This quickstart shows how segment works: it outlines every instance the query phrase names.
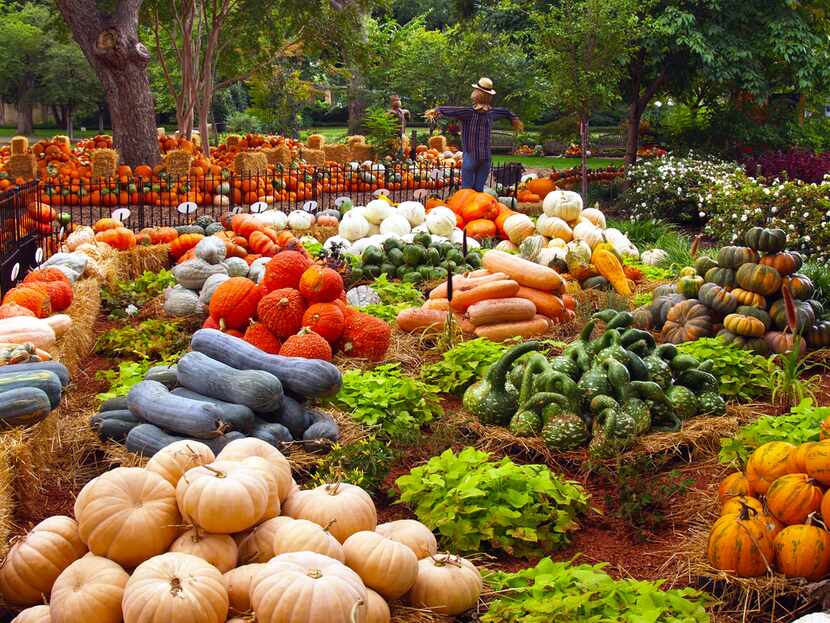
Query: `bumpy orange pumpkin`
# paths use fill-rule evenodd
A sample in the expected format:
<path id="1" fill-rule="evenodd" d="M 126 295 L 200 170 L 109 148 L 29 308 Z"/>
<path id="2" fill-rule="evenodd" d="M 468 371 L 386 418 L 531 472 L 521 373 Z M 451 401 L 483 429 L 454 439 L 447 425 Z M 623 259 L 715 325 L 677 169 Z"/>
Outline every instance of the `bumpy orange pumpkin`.
<path id="1" fill-rule="evenodd" d="M 51 301 L 45 286 L 35 283 L 31 283 L 16 287 L 8 291 L 2 300 L 3 305 L 13 303 L 28 309 L 38 318 L 47 318 L 51 313 Z"/>
<path id="2" fill-rule="evenodd" d="M 340 340 L 340 347 L 346 355 L 377 361 L 382 359 L 389 347 L 391 336 L 391 330 L 388 324 L 381 319 L 364 313 L 352 311 L 347 314 L 343 333 Z"/>
<path id="3" fill-rule="evenodd" d="M 244 334 L 243 339 L 247 342 L 255 346 L 264 352 L 272 354 L 278 354 L 281 347 L 281 342 L 263 323 L 258 322 L 249 325 Z"/>
<path id="4" fill-rule="evenodd" d="M 806 474 L 794 473 L 782 476 L 774 481 L 767 490 L 766 501 L 769 512 L 784 524 L 791 525 L 805 522 L 809 515 L 819 510 L 822 499 L 822 490 Z"/>
<path id="5" fill-rule="evenodd" d="M 247 277 L 233 277 L 219 284 L 210 301 L 210 316 L 219 324 L 222 329 L 240 329 L 247 326 L 253 316 L 262 297 L 262 289 Z"/>
<path id="6" fill-rule="evenodd" d="M 58 268 L 50 266 L 34 270 L 27 274 L 22 283 L 37 282 L 44 282 L 59 281 L 71 285 L 71 282 L 64 272 Z"/>
<path id="7" fill-rule="evenodd" d="M 765 494 L 772 482 L 781 476 L 793 472 L 790 456 L 796 447 L 786 442 L 769 442 L 756 449 L 748 460 L 746 468 L 746 476 L 754 493 L 759 494 Z"/>
<path id="8" fill-rule="evenodd" d="M 343 331 L 345 323 L 345 317 L 339 306 L 333 303 L 316 303 L 309 306 L 303 315 L 302 324 L 332 343 L 339 339 Z"/>
<path id="9" fill-rule="evenodd" d="M 269 292 L 277 289 L 288 288 L 298 289 L 301 276 L 312 264 L 308 258 L 296 251 L 283 251 L 274 256 L 266 266 L 262 284 Z"/>
<path id="10" fill-rule="evenodd" d="M 461 209 L 461 215 L 465 223 L 466 222 L 479 219 L 487 219 L 492 220 L 496 218 L 499 213 L 498 203 L 497 198 L 489 194 L 481 192 L 474 195 L 464 202 Z"/>
<path id="11" fill-rule="evenodd" d="M 50 300 L 51 307 L 53 312 L 58 312 L 66 310 L 72 303 L 74 294 L 70 284 L 63 281 L 50 281 L 40 284 L 45 287 Z"/>
<path id="12" fill-rule="evenodd" d="M 320 359 L 326 361 L 331 361 L 332 357 L 332 350 L 328 341 L 318 334 L 304 326 L 297 334 L 289 337 L 283 344 L 280 350 L 279 354 L 283 356 L 296 357 L 301 357 L 309 359 Z"/>
<path id="13" fill-rule="evenodd" d="M 272 291 L 261 299 L 257 307 L 257 314 L 260 321 L 277 337 L 283 339 L 295 334 L 301 329 L 303 316 L 306 306 L 303 297 L 297 290 L 289 288 L 283 288 Z"/>
<path id="14" fill-rule="evenodd" d="M 548 177 L 540 177 L 529 180 L 526 185 L 527 190 L 543 198 L 549 193 L 556 189 L 556 185 L 554 181 Z"/>
<path id="15" fill-rule="evenodd" d="M 316 303 L 323 303 L 330 302 L 339 298 L 343 292 L 344 288 L 343 280 L 339 273 L 330 268 L 313 265 L 303 272 L 300 279 L 299 286 L 299 291 L 308 301 Z"/>

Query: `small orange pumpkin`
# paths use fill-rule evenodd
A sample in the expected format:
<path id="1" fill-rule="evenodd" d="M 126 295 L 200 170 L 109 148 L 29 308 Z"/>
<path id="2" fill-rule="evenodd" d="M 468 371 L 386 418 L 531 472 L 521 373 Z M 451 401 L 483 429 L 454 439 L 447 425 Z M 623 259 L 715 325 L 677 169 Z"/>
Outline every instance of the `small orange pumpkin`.
<path id="1" fill-rule="evenodd" d="M 325 303 L 330 302 L 339 298 L 344 289 L 343 279 L 339 273 L 331 268 L 312 265 L 302 273 L 299 283 L 299 291 L 308 301 Z"/>
<path id="2" fill-rule="evenodd" d="M 822 500 L 822 490 L 817 486 L 815 481 L 805 474 L 799 473 L 795 473 L 782 476 L 774 481 L 767 490 L 766 499 L 767 507 L 770 513 L 783 523 L 787 525 L 802 523 L 807 520 L 808 516 L 819 510 Z"/>

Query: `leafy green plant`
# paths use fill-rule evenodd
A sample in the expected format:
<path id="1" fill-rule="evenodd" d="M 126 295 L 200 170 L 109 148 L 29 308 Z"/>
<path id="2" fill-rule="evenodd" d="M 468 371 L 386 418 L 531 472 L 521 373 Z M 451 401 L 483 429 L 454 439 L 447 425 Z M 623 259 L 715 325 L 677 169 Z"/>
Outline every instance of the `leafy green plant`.
<path id="1" fill-rule="evenodd" d="M 635 306 L 639 307 L 649 305 L 653 302 L 653 294 L 650 292 L 643 292 L 635 294 L 633 301 Z"/>
<path id="2" fill-rule="evenodd" d="M 151 300 L 163 293 L 166 288 L 175 285 L 175 280 L 171 271 L 164 269 L 156 273 L 146 271 L 139 277 L 131 281 L 119 281 L 113 286 L 102 289 L 101 294 L 102 309 L 110 319 L 124 318 L 129 315 L 126 310 L 131 304 L 139 309 L 145 305 Z"/>
<path id="3" fill-rule="evenodd" d="M 96 398 L 102 402 L 116 397 L 126 395 L 134 385 L 143 380 L 148 369 L 156 365 L 174 365 L 179 358 L 175 356 L 159 361 L 151 361 L 146 359 L 137 361 L 123 361 L 119 363 L 117 369 L 105 370 L 99 370 L 96 374 L 96 378 L 109 382 L 107 391 L 97 394 Z"/>
<path id="4" fill-rule="evenodd" d="M 625 261 L 626 264 L 641 271 L 646 279 L 650 281 L 662 281 L 674 279 L 677 275 L 678 271 L 672 268 L 664 266 L 658 266 L 648 265 L 626 258 Z"/>
<path id="5" fill-rule="evenodd" d="M 372 107 L 367 110 L 364 119 L 364 124 L 367 142 L 374 147 L 379 156 L 396 156 L 400 130 L 398 119 L 381 107 Z"/>
<path id="6" fill-rule="evenodd" d="M 579 485 L 561 478 L 544 465 L 520 465 L 505 457 L 500 460 L 491 460 L 488 453 L 468 447 L 457 454 L 448 449 L 395 481 L 401 492 L 400 502 L 413 508 L 419 520 L 437 532 L 450 549 L 461 552 L 480 551 L 483 543 L 499 548 L 512 555 L 530 556 L 568 543 L 568 534 L 578 528 L 577 517 L 588 509 L 588 493 Z"/>
<path id="7" fill-rule="evenodd" d="M 497 596 L 481 619 L 482 623 L 549 623 L 553 621 L 579 621 L 601 623 L 708 623 L 710 619 L 705 609 L 712 601 L 708 595 L 690 588 L 663 590 L 663 580 L 645 581 L 630 579 L 615 580 L 603 571 L 605 564 L 589 565 L 575 565 L 571 562 L 555 562 L 546 556 L 534 567 L 511 573 L 497 572 L 487 577 L 487 581 Z"/>
<path id="8" fill-rule="evenodd" d="M 713 362 L 712 374 L 720 380 L 720 393 L 725 398 L 745 402 L 770 394 L 770 378 L 773 366 L 769 360 L 748 350 L 743 349 L 716 338 L 704 338 L 678 345 L 678 350 L 685 354 L 691 355 L 702 361 L 709 359 Z"/>
<path id="9" fill-rule="evenodd" d="M 371 288 L 376 292 L 380 299 L 382 304 L 389 305 L 394 305 L 406 303 L 409 307 L 416 306 L 421 306 L 424 302 L 424 298 L 420 291 L 411 283 L 407 282 L 390 282 L 387 278 L 386 274 L 382 274 L 371 283 Z"/>
<path id="10" fill-rule="evenodd" d="M 443 353 L 441 361 L 423 366 L 421 370 L 421 378 L 426 382 L 435 386 L 441 391 L 447 393 L 460 393 L 484 374 L 491 364 L 498 360 L 507 349 L 505 344 L 494 342 L 485 338 L 476 338 L 459 344 Z"/>
<path id="11" fill-rule="evenodd" d="M 313 477 L 313 481 L 318 484 L 330 483 L 340 481 L 357 485 L 372 493 L 377 492 L 390 470 L 392 463 L 397 457 L 398 453 L 390 447 L 389 443 L 374 436 L 370 436 L 347 445 L 335 444 L 327 455 L 323 457 L 317 465 Z"/>
<path id="12" fill-rule="evenodd" d="M 736 463 L 743 466 L 755 448 L 772 441 L 785 441 L 796 445 L 809 441 L 819 441 L 820 425 L 825 418 L 830 417 L 830 406 L 816 406 L 811 399 L 805 399 L 790 410 L 789 414 L 778 416 L 763 416 L 738 430 L 734 436 L 720 439 L 721 448 L 719 456 L 721 463 Z"/>
<path id="13" fill-rule="evenodd" d="M 382 319 L 388 323 L 393 323 L 400 312 L 413 306 L 407 303 L 382 304 L 370 304 L 361 308 L 361 311 L 371 315 Z"/>
<path id="14" fill-rule="evenodd" d="M 821 302 L 825 309 L 825 315 L 827 315 L 827 310 L 830 310 L 830 269 L 827 265 L 816 262 L 807 262 L 798 271 L 810 278 L 815 287 L 815 292 L 812 298 Z"/>
<path id="15" fill-rule="evenodd" d="M 118 357 L 127 357 L 139 359 L 163 359 L 179 354 L 188 348 L 190 337 L 188 332 L 183 330 L 180 322 L 158 319 L 148 319 L 135 326 L 128 325 L 121 328 L 111 329 L 100 336 L 95 347 L 97 353 L 105 356 Z"/>
<path id="16" fill-rule="evenodd" d="M 421 425 L 432 420 L 443 413 L 438 397 L 438 389 L 402 373 L 397 364 L 384 364 L 367 371 L 349 370 L 344 374 L 341 389 L 331 400 L 332 404 L 350 413 L 351 417 L 365 425 L 379 429 L 379 435 L 396 441 L 411 442 L 418 437 Z"/>
<path id="17" fill-rule="evenodd" d="M 770 385 L 772 402 L 780 401 L 786 405 L 798 404 L 806 398 L 815 399 L 814 387 L 819 387 L 821 380 L 821 373 L 830 369 L 823 359 L 830 350 L 824 349 L 813 351 L 801 357 L 801 349 L 800 340 L 794 340 L 794 346 L 792 350 L 786 353 L 773 355 L 770 359 L 772 366 L 772 375 L 769 381 Z M 811 372 L 815 373 L 808 377 Z"/>
<path id="18" fill-rule="evenodd" d="M 675 226 L 665 221 L 657 219 L 618 219 L 610 218 L 607 223 L 608 227 L 618 229 L 626 235 L 631 242 L 641 250 L 654 247 L 658 239 L 668 233 L 677 231 Z"/>

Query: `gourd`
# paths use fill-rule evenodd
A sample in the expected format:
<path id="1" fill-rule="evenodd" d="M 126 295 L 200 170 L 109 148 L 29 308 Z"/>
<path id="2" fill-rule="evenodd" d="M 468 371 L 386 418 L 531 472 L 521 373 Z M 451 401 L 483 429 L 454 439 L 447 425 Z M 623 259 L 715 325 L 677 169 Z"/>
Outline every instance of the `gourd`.
<path id="1" fill-rule="evenodd" d="M 204 560 L 217 568 L 220 572 L 224 573 L 236 567 L 238 558 L 238 547 L 233 538 L 227 535 L 219 535 L 203 533 L 197 528 L 191 528 L 178 537 L 171 545 L 169 551 L 176 553 L 190 554 Z"/>
<path id="2" fill-rule="evenodd" d="M 260 563 L 265 563 L 275 556 L 274 549 L 274 539 L 279 530 L 296 520 L 289 517 L 282 516 L 269 519 L 259 524 L 246 533 L 238 542 L 239 552 L 239 560 Z M 233 594 L 231 597 L 233 603 Z"/>
<path id="3" fill-rule="evenodd" d="M 145 469 L 158 474 L 168 482 L 175 487 L 182 475 L 191 468 L 201 465 L 212 463 L 215 459 L 213 451 L 206 445 L 197 441 L 189 440 L 173 442 L 155 453 L 146 464 Z"/>
<path id="4" fill-rule="evenodd" d="M 573 238 L 573 232 L 571 228 L 563 219 L 542 214 L 537 218 L 536 227 L 538 233 L 549 238 L 557 238 L 569 243 Z"/>
<path id="5" fill-rule="evenodd" d="M 169 366 L 161 365 L 151 367 L 145 374 L 144 380 L 151 380 L 159 382 L 166 386 L 169 389 L 174 389 L 177 385 L 177 366 L 175 365 Z"/>
<path id="6" fill-rule="evenodd" d="M 298 519 L 306 519 L 330 530 L 333 536 L 342 543 L 351 535 L 362 530 L 375 530 L 377 523 L 377 516 L 374 504 L 368 494 L 362 488 L 346 483 L 320 485 L 314 489 L 293 492 L 285 501 L 282 514 Z"/>
<path id="7" fill-rule="evenodd" d="M 454 213 L 448 208 L 440 206 L 431 210 L 426 214 L 425 223 L 430 233 L 447 237 L 451 235 L 453 229 L 456 225 L 456 218 Z"/>
<path id="8" fill-rule="evenodd" d="M 479 326 L 475 328 L 475 335 L 495 341 L 502 341 L 516 337 L 521 337 L 526 338 L 538 336 L 544 334 L 550 327 L 550 321 L 544 316 L 536 315 L 532 320 L 500 323 Z"/>
<path id="9" fill-rule="evenodd" d="M 704 283 L 701 287 L 698 293 L 698 300 L 706 306 L 719 313 L 728 314 L 734 312 L 737 307 L 739 302 L 737 298 L 724 288 L 713 283 Z"/>
<path id="10" fill-rule="evenodd" d="M 777 228 L 772 229 L 757 227 L 751 227 L 744 235 L 744 242 L 751 248 L 757 251 L 771 254 L 780 252 L 785 248 L 787 240 L 787 236 L 785 231 Z"/>
<path id="11" fill-rule="evenodd" d="M 52 327 L 44 320 L 23 316 L 7 318 L 0 320 L 0 343 L 24 344 L 31 343 L 37 348 L 48 350 L 53 346 L 56 340 L 56 334 Z"/>
<path id="12" fill-rule="evenodd" d="M 105 441 L 113 440 L 123 444 L 130 430 L 140 424 L 141 420 L 132 415 L 128 410 L 117 410 L 100 413 L 90 418 L 90 425 L 97 433 L 100 438 Z"/>
<path id="13" fill-rule="evenodd" d="M 307 551 L 321 554 L 342 562 L 346 561 L 343 545 L 326 529 L 313 522 L 303 519 L 293 519 L 281 525 L 278 530 L 274 533 L 272 546 L 275 556 L 286 553 Z"/>
<path id="14" fill-rule="evenodd" d="M 736 275 L 736 279 L 739 286 L 743 289 L 758 293 L 765 296 L 769 296 L 779 291 L 782 284 L 782 277 L 775 268 L 761 264 L 749 263 L 745 263 L 738 268 Z"/>
<path id="15" fill-rule="evenodd" d="M 704 278 L 708 271 L 718 267 L 717 261 L 710 256 L 702 255 L 695 259 L 694 266 L 696 273 Z"/>
<path id="16" fill-rule="evenodd" d="M 473 304 L 467 308 L 467 314 L 471 322 L 476 326 L 506 322 L 524 321 L 533 319 L 536 313 L 536 306 L 527 299 L 515 297 L 483 300 Z"/>
<path id="17" fill-rule="evenodd" d="M 193 438 L 173 435 L 153 424 L 145 423 L 134 427 L 129 432 L 125 441 L 125 445 L 129 451 L 142 456 L 150 456 L 173 443 L 181 441 L 193 441 Z M 232 441 L 244 437 L 243 433 L 232 431 L 225 434 L 209 439 L 198 440 L 208 446 L 212 451 L 217 452 Z"/>
<path id="18" fill-rule="evenodd" d="M 239 371 L 202 353 L 193 351 L 188 353 L 181 358 L 177 366 L 177 377 L 180 384 L 186 388 L 209 397 L 225 399 L 229 402 L 249 407 L 252 411 L 265 413 L 277 411 L 281 405 L 283 392 L 281 383 L 273 374 L 260 370 Z"/>
<path id="19" fill-rule="evenodd" d="M 825 577 L 830 571 L 830 536 L 825 529 L 813 525 L 809 520 L 807 525 L 792 525 L 784 528 L 775 538 L 773 543 L 777 569 L 787 577 L 802 577 L 810 581 L 818 581 Z"/>
<path id="20" fill-rule="evenodd" d="M 165 552 L 178 534 L 177 527 L 181 521 L 173 487 L 159 475 L 141 468 L 131 468 L 119 467 L 93 479 L 84 486 L 75 500 L 74 513 L 79 525 L 80 538 L 93 554 L 105 557 L 126 567 L 134 567 L 151 557 Z"/>
<path id="21" fill-rule="evenodd" d="M 60 401 L 63 386 L 57 374 L 48 370 L 37 370 L 13 372 L 6 372 L 4 367 L 0 367 L 0 398 L 10 391 L 25 388 L 36 388 L 43 392 L 48 397 L 50 409 L 57 408 Z"/>
<path id="22" fill-rule="evenodd" d="M 295 230 L 303 231 L 311 229 L 314 223 L 314 216 L 311 214 L 302 210 L 294 210 L 288 214 L 287 223 L 289 228 Z"/>
<path id="23" fill-rule="evenodd" d="M 225 267 L 229 277 L 244 277 L 248 276 L 249 270 L 249 265 L 243 258 L 237 257 L 231 257 L 224 260 L 222 263 Z"/>
<path id="24" fill-rule="evenodd" d="M 553 319 L 560 318 L 565 310 L 564 301 L 558 296 L 547 293 L 537 289 L 520 286 L 517 292 L 517 297 L 526 299 L 534 304 L 537 312 Z"/>
<path id="25" fill-rule="evenodd" d="M 19 387 L 19 388 L 6 391 L 0 394 L 0 427 L 29 426 L 41 421 L 47 417 L 52 409 L 48 395 L 43 391 L 35 387 Z"/>
<path id="26" fill-rule="evenodd" d="M 194 400 L 173 394 L 160 382 L 144 380 L 132 387 L 128 395 L 129 410 L 142 419 L 172 432 L 194 437 L 208 439 L 219 436 L 223 426 L 222 409 L 212 404 Z"/>
<path id="27" fill-rule="evenodd" d="M 598 229 L 606 229 L 606 219 L 604 214 L 598 208 L 584 208 L 580 216 L 594 224 Z"/>
<path id="28" fill-rule="evenodd" d="M 256 419 L 254 413 L 248 406 L 224 401 L 219 399 L 203 395 L 185 388 L 180 387 L 172 390 L 172 395 L 179 396 L 192 400 L 206 403 L 214 405 L 220 408 L 222 412 L 223 422 L 233 430 L 248 432 L 252 430 L 256 424 Z"/>
<path id="29" fill-rule="evenodd" d="M 615 255 L 604 249 L 595 250 L 592 256 L 592 260 L 600 274 L 608 279 L 616 292 L 624 296 L 631 296 L 632 292 L 628 284 L 628 281 L 622 269 L 622 265 Z"/>
<path id="30" fill-rule="evenodd" d="M 42 521 L 35 526 L 22 538 L 12 544 L 0 569 L 0 592 L 6 601 L 17 606 L 31 606 L 41 602 L 44 595 L 48 596 L 56 579 L 70 564 L 88 552 L 78 533 L 78 523 L 68 516 L 52 516 Z"/>
<path id="31" fill-rule="evenodd" d="M 803 473 L 793 473 L 781 476 L 772 483 L 766 492 L 766 502 L 769 512 L 785 525 L 801 524 L 805 522 L 810 514 L 819 511 L 823 495 L 822 491 L 808 475 Z"/>
<path id="32" fill-rule="evenodd" d="M 830 482 L 830 444 L 825 442 L 821 442 L 809 448 L 804 458 L 804 463 L 805 469 L 808 475 L 816 480 L 822 485 L 827 486 Z"/>
<path id="33" fill-rule="evenodd" d="M 340 297 L 343 293 L 344 289 L 343 280 L 340 274 L 336 271 L 330 268 L 317 266 L 315 265 L 308 268 L 301 276 L 298 289 L 305 299 L 312 303 L 324 303 L 331 302 Z"/>
<path id="34" fill-rule="evenodd" d="M 293 486 L 293 482 L 290 465 L 288 461 L 279 450 L 257 439 L 248 438 L 232 441 L 217 455 L 217 460 L 224 461 L 239 461 L 254 457 L 258 457 L 266 461 L 270 472 L 277 483 L 280 501 L 284 500 L 291 493 Z"/>
<path id="35" fill-rule="evenodd" d="M 196 315 L 200 301 L 200 297 L 193 291 L 178 285 L 174 287 L 166 289 L 164 295 L 164 305 L 163 307 L 165 315 L 172 317 L 180 317 Z"/>
<path id="36" fill-rule="evenodd" d="M 302 435 L 304 449 L 308 452 L 326 451 L 335 443 L 339 440 L 340 432 L 338 425 L 333 419 L 325 414 L 318 414 L 323 417 L 317 417 L 313 410 L 310 410 L 312 417 L 312 422 Z"/>
<path id="37" fill-rule="evenodd" d="M 418 559 L 434 556 L 437 552 L 437 541 L 431 530 L 421 522 L 409 519 L 404 519 L 377 525 L 376 532 L 387 538 L 405 545 L 411 549 Z"/>
<path id="38" fill-rule="evenodd" d="M 418 563 L 418 572 L 416 581 L 406 598 L 410 605 L 417 608 L 425 608 L 439 614 L 454 616 L 462 613 L 476 606 L 482 590 L 482 580 L 480 574 L 474 565 L 466 559 L 446 554 L 421 559 Z"/>
<path id="39" fill-rule="evenodd" d="M 773 353 L 785 353 L 793 350 L 795 343 L 795 337 L 792 333 L 775 331 L 770 331 L 763 336 L 765 341 Z M 807 346 L 805 340 L 799 336 L 798 340 L 800 352 L 804 352 Z"/>
<path id="40" fill-rule="evenodd" d="M 195 257 L 204 261 L 209 264 L 220 264 L 226 257 L 226 245 L 222 240 L 214 236 L 208 236 L 198 242 L 194 248 L 194 253 Z"/>
<path id="41" fill-rule="evenodd" d="M 774 441 L 762 445 L 755 450 L 747 461 L 745 473 L 751 489 L 755 494 L 762 495 L 766 493 L 772 483 L 779 477 L 792 472 L 791 453 L 795 450 L 795 446 L 786 442 Z"/>
<path id="42" fill-rule="evenodd" d="M 723 325 L 725 329 L 739 335 L 747 337 L 762 337 L 766 331 L 764 324 L 760 319 L 748 315 L 738 314 L 729 314 L 724 318 Z"/>
<path id="43" fill-rule="evenodd" d="M 337 367 L 327 362 L 267 354 L 242 340 L 213 329 L 202 329 L 193 334 L 191 346 L 194 351 L 200 352 L 237 370 L 263 370 L 272 374 L 280 380 L 284 388 L 295 396 L 314 397 L 329 395 L 337 392 L 341 384 L 341 375 Z"/>
<path id="44" fill-rule="evenodd" d="M 360 531 L 350 536 L 343 544 L 346 564 L 360 576 L 366 586 L 375 590 L 388 600 L 400 598 L 411 589 L 416 580 L 418 572 L 418 559 L 412 550 L 407 546 L 387 538 L 377 532 L 369 531 Z"/>
<path id="45" fill-rule="evenodd" d="M 582 197 L 577 193 L 571 191 L 559 190 L 554 190 L 546 195 L 543 200 L 543 211 L 547 216 L 558 217 L 567 222 L 572 222 L 577 220 L 581 215 L 583 206 Z"/>
<path id="46" fill-rule="evenodd" d="M 277 230 L 285 229 L 288 223 L 287 216 L 285 213 L 280 210 L 271 209 L 258 213 L 252 215 L 254 219 L 265 225 L 273 228 Z"/>
<path id="47" fill-rule="evenodd" d="M 344 314 L 339 305 L 332 303 L 316 303 L 309 306 L 303 314 L 302 325 L 309 328 L 316 333 L 320 335 L 328 341 L 334 343 L 342 334 L 345 324 Z"/>
<path id="48" fill-rule="evenodd" d="M 573 231 L 574 240 L 581 240 L 587 243 L 592 249 L 596 246 L 604 241 L 603 233 L 591 223 L 587 221 L 581 221 L 574 226 Z"/>
<path id="49" fill-rule="evenodd" d="M 218 274 L 209 276 L 204 283 L 198 297 L 198 302 L 205 307 L 208 307 L 214 294 L 220 285 L 230 279 L 229 275 L 223 274 Z M 237 260 L 241 258 L 233 258 Z M 246 265 L 246 273 L 247 271 L 247 263 Z"/>
<path id="50" fill-rule="evenodd" d="M 269 488 L 265 475 L 257 468 L 241 462 L 218 460 L 208 465 L 195 467 L 187 471 L 177 484 L 175 496 L 184 519 L 211 533 L 220 534 L 230 534 L 242 531 L 252 527 L 262 519 L 267 507 Z"/>
<path id="51" fill-rule="evenodd" d="M 552 269 L 501 251 L 492 250 L 485 253 L 482 261 L 483 267 L 493 273 L 500 272 L 507 274 L 510 278 L 520 285 L 556 294 L 564 291 L 564 281 L 560 275 Z"/>
<path id="52" fill-rule="evenodd" d="M 123 595 L 129 576 L 119 564 L 104 557 L 94 555 L 80 558 L 67 567 L 56 580 L 52 590 L 50 602 L 50 615 L 51 623 L 76 623 L 84 621 L 99 623 L 122 623 L 121 606 Z"/>
<path id="53" fill-rule="evenodd" d="M 298 332 L 302 325 L 302 319 L 306 306 L 303 296 L 296 290 L 291 288 L 282 288 L 272 291 L 261 299 L 257 306 L 257 317 L 277 338 L 284 339 Z"/>
<path id="54" fill-rule="evenodd" d="M 689 299 L 673 306 L 669 311 L 661 332 L 661 337 L 665 340 L 675 344 L 696 340 L 701 337 L 711 336 L 713 332 L 712 328 L 713 322 L 706 306 L 696 299 Z"/>
<path id="55" fill-rule="evenodd" d="M 389 216 L 394 213 L 394 209 L 390 204 L 390 203 L 382 199 L 374 199 L 366 204 L 364 212 L 365 217 L 371 224 L 379 225 Z"/>
<path id="56" fill-rule="evenodd" d="M 806 301 L 794 300 L 794 304 L 796 321 L 796 333 L 803 334 L 815 321 L 815 314 L 813 309 Z M 770 308 L 769 313 L 776 327 L 783 330 L 788 324 L 786 306 L 783 298 L 775 301 Z"/>
<path id="57" fill-rule="evenodd" d="M 703 277 L 696 275 L 685 275 L 687 276 L 680 277 L 677 282 L 677 288 L 678 292 L 687 298 L 697 298 L 700 288 L 704 283 Z"/>
<path id="58" fill-rule="evenodd" d="M 265 275 L 262 282 L 268 292 L 285 288 L 297 289 L 302 273 L 313 264 L 307 257 L 296 251 L 289 250 L 278 253 L 265 266 Z"/>
<path id="59" fill-rule="evenodd" d="M 756 263 L 759 258 L 758 252 L 750 248 L 739 246 L 725 246 L 720 249 L 718 253 L 717 262 L 720 267 L 733 269 L 737 269 L 745 263 Z"/>
<path id="60" fill-rule="evenodd" d="M 57 338 L 59 338 L 66 334 L 72 326 L 72 318 L 66 314 L 54 314 L 44 319 L 44 320 L 53 330 Z"/>
<path id="61" fill-rule="evenodd" d="M 539 263 L 540 254 L 545 247 L 546 242 L 543 236 L 539 235 L 531 235 L 524 239 L 521 243 L 519 247 L 520 256 L 532 262 Z"/>
<path id="62" fill-rule="evenodd" d="M 447 318 L 447 311 L 443 310 L 419 308 L 410 308 L 400 311 L 396 317 L 396 325 L 402 331 L 409 333 L 432 330 L 434 332 L 441 331 L 445 325 Z"/>
<path id="63" fill-rule="evenodd" d="M 186 261 L 173 267 L 172 272 L 178 284 L 186 288 L 193 290 L 197 290 L 201 289 L 208 277 L 215 274 L 227 274 L 227 270 L 225 266 L 221 264 L 209 264 L 203 260 L 194 258 Z"/>
<path id="64" fill-rule="evenodd" d="M 515 213 L 506 218 L 503 224 L 503 230 L 511 242 L 518 245 L 525 239 L 533 234 L 535 230 L 535 226 L 532 220 L 527 215 L 520 213 Z"/>
<path id="65" fill-rule="evenodd" d="M 745 475 L 741 472 L 734 472 L 723 479 L 719 487 L 719 500 L 722 504 L 727 500 L 734 497 L 743 496 L 748 496 L 750 493 L 750 485 Z"/>
<path id="66" fill-rule="evenodd" d="M 769 329 L 772 323 L 772 320 L 769 314 L 764 310 L 757 307 L 742 305 L 736 309 L 737 314 L 740 314 L 753 317 L 759 320 L 763 324 L 765 333 Z"/>
<path id="67" fill-rule="evenodd" d="M 78 275 L 85 273 L 87 263 L 89 258 L 84 253 L 66 253 L 60 252 L 53 255 L 42 264 L 40 268 L 45 268 L 50 266 L 54 266 L 60 268 L 66 268 Z"/>
<path id="68" fill-rule="evenodd" d="M 251 610 L 250 596 L 250 587 L 254 578 L 267 566 L 262 562 L 242 565 L 225 573 L 224 578 L 228 593 L 230 609 L 235 612 L 242 613 L 247 612 Z M 265 561 L 269 560 L 274 556 L 269 556 Z"/>
<path id="69" fill-rule="evenodd" d="M 229 600 L 222 573 L 212 565 L 198 557 L 182 553 L 168 552 L 145 562 L 135 569 L 124 589 L 122 607 L 125 623 L 160 623 L 164 621 L 188 621 L 192 623 L 225 623 L 229 609 Z"/>

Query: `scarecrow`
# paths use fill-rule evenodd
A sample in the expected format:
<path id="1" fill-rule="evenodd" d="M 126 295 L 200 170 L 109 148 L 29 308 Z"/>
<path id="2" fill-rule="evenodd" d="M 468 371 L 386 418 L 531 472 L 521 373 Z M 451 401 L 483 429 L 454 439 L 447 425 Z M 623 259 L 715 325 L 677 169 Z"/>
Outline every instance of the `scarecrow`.
<path id="1" fill-rule="evenodd" d="M 402 160 L 407 150 L 406 138 L 405 135 L 407 122 L 410 120 L 410 111 L 401 107 L 401 99 L 399 95 L 393 95 L 391 98 L 391 106 L 389 112 L 398 119 L 399 127 L 399 155 Z"/>
<path id="2" fill-rule="evenodd" d="M 491 163 L 490 139 L 493 121 L 509 117 L 516 132 L 523 130 L 523 125 L 519 117 L 507 109 L 492 106 L 492 100 L 496 92 L 490 79 L 483 76 L 473 87 L 471 95 L 472 107 L 450 106 L 440 106 L 425 113 L 426 118 L 432 121 L 441 116 L 458 119 L 462 126 L 462 144 L 464 156 L 462 170 L 462 188 L 472 188 L 481 193 L 490 171 Z"/>

